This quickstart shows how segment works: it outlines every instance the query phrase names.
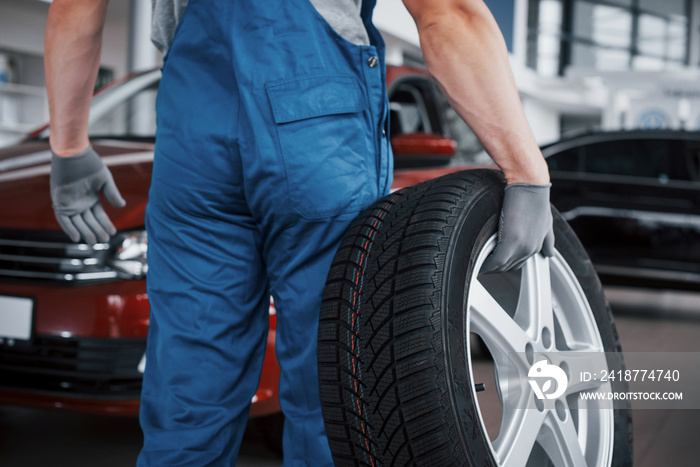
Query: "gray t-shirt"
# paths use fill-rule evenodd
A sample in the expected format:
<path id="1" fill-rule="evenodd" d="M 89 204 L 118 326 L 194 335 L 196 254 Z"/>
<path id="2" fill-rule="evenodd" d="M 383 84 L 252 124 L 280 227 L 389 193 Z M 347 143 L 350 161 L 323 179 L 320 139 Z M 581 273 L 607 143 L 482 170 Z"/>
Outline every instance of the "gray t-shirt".
<path id="1" fill-rule="evenodd" d="M 310 1 L 319 13 L 340 36 L 357 45 L 369 45 L 369 39 L 359 13 L 362 0 L 296 0 L 300 1 Z M 166 52 L 172 40 L 178 22 L 185 10 L 188 0 L 152 0 L 153 10 L 151 39 L 154 44 L 162 53 Z"/>

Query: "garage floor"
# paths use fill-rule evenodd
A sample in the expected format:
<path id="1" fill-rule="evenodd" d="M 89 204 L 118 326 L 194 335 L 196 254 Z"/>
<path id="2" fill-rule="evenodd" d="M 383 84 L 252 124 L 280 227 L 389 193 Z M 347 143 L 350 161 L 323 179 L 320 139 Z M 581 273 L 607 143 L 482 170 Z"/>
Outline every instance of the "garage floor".
<path id="1" fill-rule="evenodd" d="M 130 419 L 44 411 L 18 407 L 0 406 L 0 465 L 5 467 L 64 466 L 77 467 L 86 466 L 117 467 L 134 465 L 142 440 L 137 420 Z M 607 292 L 613 306 L 623 347 L 626 351 L 700 351 L 700 295 L 670 293 L 652 294 L 615 289 Z M 642 467 L 663 465 L 684 466 L 696 466 L 700 451 L 698 436 L 700 429 L 700 410 L 640 410 L 634 412 L 635 438 L 635 466 Z M 243 448 L 238 466 L 279 466 L 282 462 L 261 445 L 247 443 Z"/>

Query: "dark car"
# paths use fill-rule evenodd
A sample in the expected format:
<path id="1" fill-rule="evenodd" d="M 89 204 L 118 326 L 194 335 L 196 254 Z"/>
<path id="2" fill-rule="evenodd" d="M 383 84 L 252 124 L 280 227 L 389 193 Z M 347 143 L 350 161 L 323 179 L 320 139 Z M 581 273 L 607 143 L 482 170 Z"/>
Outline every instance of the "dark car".
<path id="1" fill-rule="evenodd" d="M 552 183 L 551 200 L 571 225 L 586 248 L 602 281 L 610 285 L 700 290 L 700 133 L 683 131 L 621 131 L 588 134 L 560 141 L 542 148 L 551 172 Z"/>
<path id="2" fill-rule="evenodd" d="M 118 211 L 103 203 L 119 233 L 109 242 L 93 246 L 71 243 L 55 221 L 49 193 L 50 152 L 47 126 L 35 132 L 21 144 L 0 151 L 0 361 L 0 402 L 89 412 L 137 415 L 150 311 L 145 282 L 148 266 L 144 216 L 151 174 L 155 136 L 155 99 L 160 79 L 160 71 L 133 75 L 108 87 L 93 99 L 89 130 L 92 144 L 109 167 L 128 206 Z M 444 174 L 447 169 L 405 170 L 401 167 L 438 167 L 447 164 L 455 152 L 455 142 L 449 138 L 443 97 L 425 71 L 404 67 L 389 67 L 387 75 L 397 169 L 394 187 L 401 187 Z M 280 371 L 274 352 L 276 316 L 271 302 L 269 336 L 262 377 L 251 407 L 252 417 L 278 413 L 277 386 Z"/>

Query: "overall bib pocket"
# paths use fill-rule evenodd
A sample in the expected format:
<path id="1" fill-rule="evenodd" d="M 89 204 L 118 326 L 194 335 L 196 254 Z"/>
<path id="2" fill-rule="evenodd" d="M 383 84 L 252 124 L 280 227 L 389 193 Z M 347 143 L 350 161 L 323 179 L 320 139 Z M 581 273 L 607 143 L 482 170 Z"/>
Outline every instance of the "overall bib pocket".
<path id="1" fill-rule="evenodd" d="M 287 188 L 291 205 L 296 212 L 308 219 L 318 219 L 353 212 L 359 212 L 374 200 L 377 195 L 377 178 L 369 103 L 359 81 L 353 75 L 315 75 L 267 83 L 266 90 L 271 105 L 286 173 Z"/>

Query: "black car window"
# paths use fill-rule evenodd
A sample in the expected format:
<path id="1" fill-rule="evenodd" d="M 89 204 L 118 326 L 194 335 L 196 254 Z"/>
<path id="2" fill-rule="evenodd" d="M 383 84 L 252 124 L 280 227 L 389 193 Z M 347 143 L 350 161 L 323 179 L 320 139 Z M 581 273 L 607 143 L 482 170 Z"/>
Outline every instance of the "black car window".
<path id="1" fill-rule="evenodd" d="M 659 139 L 640 138 L 597 142 L 586 145 L 575 146 L 549 156 L 546 160 L 551 171 L 640 177 L 654 179 L 663 182 L 670 180 L 700 181 L 700 141 L 672 139 Z"/>
<path id="2" fill-rule="evenodd" d="M 117 105 L 108 112 L 90 124 L 88 132 L 90 137 L 135 138 L 154 138 L 156 129 L 155 102 L 158 86 L 158 81 L 140 91 Z"/>
<path id="3" fill-rule="evenodd" d="M 546 160 L 551 171 L 573 172 L 580 171 L 580 147 L 574 147 L 548 157 Z"/>
<path id="4" fill-rule="evenodd" d="M 595 143 L 583 147 L 583 169 L 585 173 L 629 176 L 651 178 L 662 180 L 668 180 L 670 176 L 670 160 L 674 150 L 678 151 L 678 142 L 673 140 L 637 139 L 630 139 Z"/>

